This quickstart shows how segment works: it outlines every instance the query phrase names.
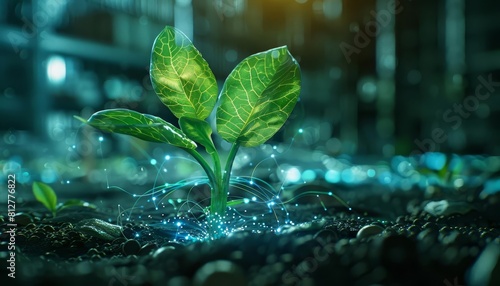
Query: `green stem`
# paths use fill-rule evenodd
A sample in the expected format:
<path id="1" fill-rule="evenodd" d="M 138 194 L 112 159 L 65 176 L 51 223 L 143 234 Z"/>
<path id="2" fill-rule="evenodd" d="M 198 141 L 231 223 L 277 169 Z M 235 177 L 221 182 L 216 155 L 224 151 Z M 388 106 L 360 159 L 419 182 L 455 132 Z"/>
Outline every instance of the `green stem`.
<path id="1" fill-rule="evenodd" d="M 226 202 L 227 200 L 227 191 L 229 190 L 229 186 L 230 182 L 231 172 L 234 160 L 239 148 L 239 143 L 234 143 L 231 148 L 227 159 L 224 171 L 222 184 L 226 190 Z"/>
<path id="2" fill-rule="evenodd" d="M 212 188 L 214 187 L 217 181 L 213 171 L 212 170 L 207 162 L 196 150 L 193 149 L 181 148 L 185 151 L 191 155 L 201 166 L 204 170 L 208 177 L 210 184 Z"/>

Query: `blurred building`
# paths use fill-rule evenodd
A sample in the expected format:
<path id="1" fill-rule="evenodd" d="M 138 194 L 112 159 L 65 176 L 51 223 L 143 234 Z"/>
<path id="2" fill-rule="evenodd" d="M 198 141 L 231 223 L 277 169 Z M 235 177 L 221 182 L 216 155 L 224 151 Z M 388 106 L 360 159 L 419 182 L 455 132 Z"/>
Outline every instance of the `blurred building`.
<path id="1" fill-rule="evenodd" d="M 87 117 L 99 109 L 119 107 L 129 108 L 175 120 L 152 92 L 148 72 L 150 50 L 155 37 L 165 25 L 174 25 L 186 33 L 206 58 L 222 86 L 224 79 L 239 61 L 250 54 L 286 44 L 302 67 L 303 87 L 301 99 L 291 119 L 273 140 L 287 143 L 294 137 L 296 146 L 323 150 L 332 155 L 344 153 L 364 155 L 387 156 L 431 151 L 500 154 L 500 135 L 495 129 L 500 117 L 499 83 L 500 79 L 500 43 L 496 36 L 500 28 L 498 17 L 499 3 L 491 1 L 451 0 L 441 1 L 339 0 L 47 0 L 0 1 L 0 130 L 5 150 L 35 142 L 44 142 L 54 146 L 66 146 L 81 124 L 72 115 Z M 300 127 L 305 131 L 299 136 L 296 132 Z"/>

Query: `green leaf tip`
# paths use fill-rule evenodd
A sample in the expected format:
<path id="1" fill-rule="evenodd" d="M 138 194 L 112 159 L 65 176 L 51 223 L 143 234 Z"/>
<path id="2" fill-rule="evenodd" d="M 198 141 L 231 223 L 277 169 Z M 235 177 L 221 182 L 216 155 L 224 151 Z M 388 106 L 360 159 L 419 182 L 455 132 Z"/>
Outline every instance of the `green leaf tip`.
<path id="1" fill-rule="evenodd" d="M 102 131 L 129 135 L 149 142 L 166 143 L 175 146 L 188 149 L 195 149 L 197 146 L 195 142 L 190 139 L 179 129 L 171 124 L 160 118 L 152 115 L 140 113 L 132 110 L 124 109 L 109 109 L 94 113 L 87 122 L 91 126 Z"/>
<path id="2" fill-rule="evenodd" d="M 74 115 L 73 117 L 78 120 L 85 124 L 89 123 L 88 122 L 88 121 L 81 117 L 80 116 Z"/>
<path id="3" fill-rule="evenodd" d="M 57 196 L 53 189 L 50 186 L 40 182 L 34 182 L 32 186 L 32 190 L 36 200 L 43 204 L 52 214 L 55 218 L 56 215 L 57 209 Z"/>
<path id="4" fill-rule="evenodd" d="M 217 129 L 222 138 L 231 143 L 239 143 L 243 146 L 248 147 L 258 146 L 272 137 L 284 124 L 293 110 L 299 96 L 301 87 L 301 80 L 300 67 L 288 50 L 287 46 L 283 46 L 249 56 L 236 66 L 225 81 L 220 96 L 220 105 L 217 110 L 216 116 L 217 120 Z"/>
<path id="5" fill-rule="evenodd" d="M 153 88 L 164 105 L 166 105 L 177 118 L 186 117 L 196 118 L 202 120 L 207 118 L 214 108 L 217 98 L 218 89 L 216 80 L 214 75 L 208 64 L 186 35 L 176 28 L 167 26 L 157 37 L 153 45 L 151 58 L 150 73 Z"/>

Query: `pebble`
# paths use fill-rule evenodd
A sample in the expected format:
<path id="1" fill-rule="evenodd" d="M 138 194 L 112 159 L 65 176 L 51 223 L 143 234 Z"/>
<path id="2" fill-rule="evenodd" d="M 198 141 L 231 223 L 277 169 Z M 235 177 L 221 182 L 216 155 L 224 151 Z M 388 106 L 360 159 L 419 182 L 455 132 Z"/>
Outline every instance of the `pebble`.
<path id="1" fill-rule="evenodd" d="M 205 264 L 197 270 L 194 276 L 193 283 L 194 286 L 226 285 L 238 286 L 242 286 L 247 285 L 246 277 L 244 276 L 243 272 L 239 266 L 234 263 L 230 261 L 224 260 L 219 260 L 215 261 L 212 261 Z"/>
<path id="2" fill-rule="evenodd" d="M 368 225 L 363 227 L 357 232 L 357 233 L 356 237 L 359 239 L 366 238 L 380 234 L 384 231 L 384 228 L 380 226 L 376 225 Z"/>
<path id="3" fill-rule="evenodd" d="M 15 223 L 19 226 L 25 226 L 33 222 L 33 220 L 31 216 L 25 213 L 19 213 L 15 215 L 14 218 Z"/>
<path id="4" fill-rule="evenodd" d="M 159 261 L 166 259 L 171 257 L 173 252 L 176 248 L 172 246 L 163 246 L 154 251 L 153 255 L 153 258 Z"/>
<path id="5" fill-rule="evenodd" d="M 134 255 L 138 254 L 141 248 L 141 247 L 140 243 L 137 240 L 131 239 L 129 240 L 128 240 L 123 244 L 122 249 L 123 254 L 128 256 L 129 255 Z"/>
<path id="6" fill-rule="evenodd" d="M 122 235 L 121 228 L 120 226 L 109 223 L 99 219 L 86 219 L 79 222 L 75 227 L 79 231 L 86 234 L 96 237 L 103 240 L 112 241 Z"/>
<path id="7" fill-rule="evenodd" d="M 158 248 L 158 246 L 154 243 L 147 243 L 141 248 L 138 254 L 142 256 L 143 255 L 147 255 Z"/>

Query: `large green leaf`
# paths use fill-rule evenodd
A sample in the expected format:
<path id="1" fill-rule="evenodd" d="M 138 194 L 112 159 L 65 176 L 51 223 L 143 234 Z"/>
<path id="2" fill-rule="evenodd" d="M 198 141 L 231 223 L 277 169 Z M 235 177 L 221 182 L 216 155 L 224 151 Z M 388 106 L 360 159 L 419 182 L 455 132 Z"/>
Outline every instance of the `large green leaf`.
<path id="1" fill-rule="evenodd" d="M 242 61 L 231 73 L 226 80 L 222 89 L 220 97 L 220 105 L 217 110 L 217 129 L 222 138 L 232 143 L 238 142 L 243 146 L 250 147 L 257 146 L 263 143 L 273 136 L 283 125 L 292 111 L 298 99 L 300 91 L 300 69 L 298 64 L 285 46 L 283 46 L 250 56 Z"/>
<path id="2" fill-rule="evenodd" d="M 160 99 L 171 111 L 177 118 L 186 117 L 198 118 L 202 120 L 207 118 L 213 109 L 216 103 L 218 90 L 216 80 L 208 64 L 186 35 L 180 31 L 172 27 L 167 26 L 158 36 L 153 45 L 151 60 L 150 73 L 153 87 Z"/>
<path id="3" fill-rule="evenodd" d="M 213 142 L 211 138 L 212 130 L 208 122 L 199 119 L 187 117 L 181 117 L 179 120 L 179 125 L 184 133 L 191 139 L 200 144 L 204 146 L 206 150 L 210 154 L 216 153 L 216 149 Z"/>
<path id="4" fill-rule="evenodd" d="M 32 186 L 32 190 L 35 197 L 37 201 L 41 202 L 53 215 L 54 216 L 56 216 L 57 206 L 57 196 L 53 189 L 50 186 L 40 182 L 34 182 Z"/>
<path id="5" fill-rule="evenodd" d="M 167 143 L 175 146 L 190 149 L 196 149 L 196 143 L 187 137 L 182 131 L 171 124 L 158 117 L 152 115 L 139 113 L 135 111 L 124 109 L 109 109 L 94 113 L 86 123 L 102 131 L 130 135 L 151 142 Z"/>

